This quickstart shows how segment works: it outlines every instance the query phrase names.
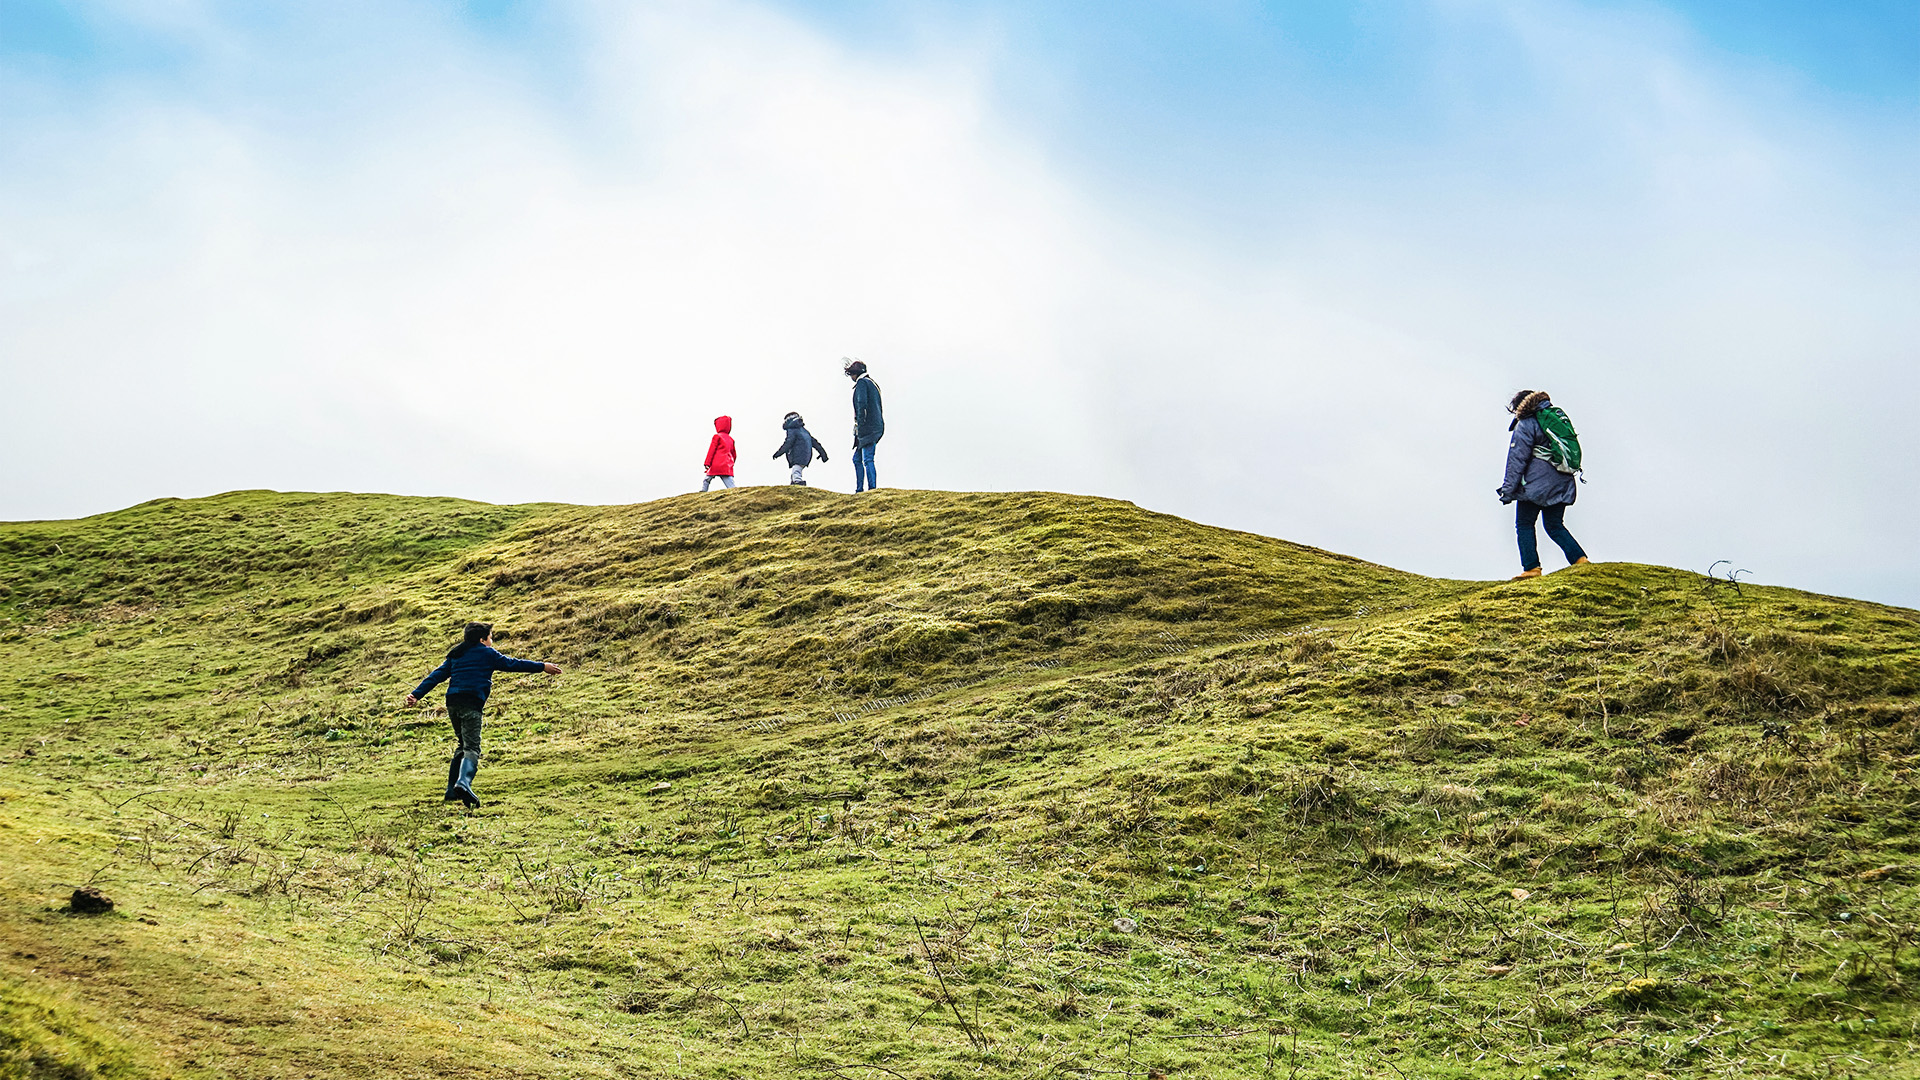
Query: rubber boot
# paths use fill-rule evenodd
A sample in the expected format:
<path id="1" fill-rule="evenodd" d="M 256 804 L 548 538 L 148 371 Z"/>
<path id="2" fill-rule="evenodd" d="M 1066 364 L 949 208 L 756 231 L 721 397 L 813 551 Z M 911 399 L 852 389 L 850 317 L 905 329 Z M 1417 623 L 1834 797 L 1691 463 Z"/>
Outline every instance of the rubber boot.
<path id="1" fill-rule="evenodd" d="M 1520 574 L 1515 576 L 1511 579 L 1517 581 L 1540 577 L 1543 571 L 1538 566 L 1524 571 Z"/>
<path id="2" fill-rule="evenodd" d="M 477 756 L 462 754 L 458 774 L 454 789 L 455 796 L 471 808 L 478 808 L 482 804 L 472 790 L 472 782 L 477 771 L 478 761 Z"/>
<path id="3" fill-rule="evenodd" d="M 457 792 L 460 766 L 464 758 L 464 754 L 457 751 L 450 760 L 446 792 L 444 796 L 444 801 L 459 801 L 461 797 Z"/>

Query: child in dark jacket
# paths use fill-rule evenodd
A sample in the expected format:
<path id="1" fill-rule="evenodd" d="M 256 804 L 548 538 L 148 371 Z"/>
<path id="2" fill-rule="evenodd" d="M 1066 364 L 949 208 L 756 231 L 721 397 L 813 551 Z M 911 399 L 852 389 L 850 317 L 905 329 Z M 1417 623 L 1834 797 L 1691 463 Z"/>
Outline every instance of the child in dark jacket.
<path id="1" fill-rule="evenodd" d="M 462 642 L 449 650 L 443 663 L 431 672 L 405 699 L 409 706 L 415 705 L 440 682 L 450 680 L 445 700 L 458 745 L 450 765 L 445 801 L 460 800 L 471 808 L 481 805 L 471 787 L 480 759 L 480 739 L 484 704 L 490 693 L 492 674 L 496 671 L 541 672 L 558 676 L 562 670 L 553 663 L 508 658 L 491 647 L 492 624 L 469 622 L 464 629 Z"/>
<path id="2" fill-rule="evenodd" d="M 727 489 L 735 488 L 734 467 L 736 456 L 735 443 L 731 433 L 731 417 L 722 416 L 715 419 L 714 423 L 716 432 L 711 441 L 704 463 L 706 471 L 701 490 L 706 493 L 715 479 L 721 480 Z"/>
<path id="3" fill-rule="evenodd" d="M 802 473 L 812 462 L 813 457 L 816 453 L 823 463 L 829 460 L 827 453 L 822 445 L 805 428 L 803 418 L 796 412 L 789 412 L 784 419 L 783 426 L 786 436 L 782 446 L 773 453 L 772 458 L 786 457 L 790 468 L 790 485 L 807 486 Z"/>

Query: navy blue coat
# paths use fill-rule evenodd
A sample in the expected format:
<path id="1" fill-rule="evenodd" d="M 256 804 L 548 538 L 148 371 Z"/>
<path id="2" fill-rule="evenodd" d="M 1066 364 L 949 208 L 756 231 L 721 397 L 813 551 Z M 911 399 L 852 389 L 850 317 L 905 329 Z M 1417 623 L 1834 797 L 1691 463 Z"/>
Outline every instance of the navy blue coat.
<path id="1" fill-rule="evenodd" d="M 1502 504 L 1523 500 L 1544 507 L 1574 504 L 1577 496 L 1576 477 L 1558 470 L 1546 459 L 1535 455 L 1535 447 L 1544 444 L 1545 438 L 1536 417 L 1528 415 L 1513 426 L 1504 479 L 1498 493 Z"/>
<path id="2" fill-rule="evenodd" d="M 490 695 L 492 673 L 496 671 L 541 672 L 545 670 L 545 662 L 517 659 L 506 656 L 489 646 L 476 644 L 456 657 L 448 659 L 430 673 L 413 692 L 414 698 L 423 698 L 439 683 L 450 679 L 447 691 L 448 695 L 471 695 L 483 701 Z"/>
<path id="3" fill-rule="evenodd" d="M 882 439 L 885 429 L 881 395 L 876 383 L 868 376 L 864 374 L 853 383 L 854 432 L 855 448 L 872 446 Z"/>
<path id="4" fill-rule="evenodd" d="M 826 451 L 803 425 L 799 417 L 784 422 L 783 426 L 786 431 L 785 442 L 771 456 L 776 459 L 785 456 L 790 467 L 809 467 L 816 452 L 823 463 L 828 460 Z"/>

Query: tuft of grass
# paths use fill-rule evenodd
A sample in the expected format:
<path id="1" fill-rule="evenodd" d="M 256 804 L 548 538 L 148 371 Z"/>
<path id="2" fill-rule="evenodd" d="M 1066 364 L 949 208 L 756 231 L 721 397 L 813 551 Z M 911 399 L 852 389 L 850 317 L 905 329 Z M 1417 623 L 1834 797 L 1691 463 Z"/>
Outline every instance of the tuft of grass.
<path id="1" fill-rule="evenodd" d="M 1625 563 L 1582 567 L 1521 584 L 1434 581 L 1268 538 L 1212 529 L 1111 501 L 1041 494 L 831 493 L 776 487 L 618 507 L 493 507 L 450 500 L 248 492 L 0 529 L 0 1048 L 8 1075 L 260 1074 L 1097 1076 L 1101 1075 L 1740 1076 L 1912 1075 L 1919 959 L 1920 616 L 1909 611 Z M 566 664 L 565 677 L 500 676 L 489 707 L 478 813 L 440 802 L 449 737 L 443 708 L 399 703 L 469 617 L 493 620 L 503 650 Z M 113 913 L 81 918 L 61 909 L 83 883 L 114 896 Z"/>
<path id="2" fill-rule="evenodd" d="M 70 1080 L 110 1080 L 151 1075 L 155 1063 L 130 1047 L 98 1023 L 87 1018 L 45 980 L 18 980 L 10 978 L 0 981 L 0 1076 Z"/>

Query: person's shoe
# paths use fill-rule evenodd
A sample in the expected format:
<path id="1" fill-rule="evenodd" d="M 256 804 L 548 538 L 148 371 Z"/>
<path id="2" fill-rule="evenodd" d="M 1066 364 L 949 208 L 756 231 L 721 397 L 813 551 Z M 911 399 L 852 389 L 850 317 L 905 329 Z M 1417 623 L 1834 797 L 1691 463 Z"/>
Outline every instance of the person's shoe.
<path id="1" fill-rule="evenodd" d="M 454 795 L 469 808 L 479 808 L 482 804 L 472 790 L 472 782 L 476 772 L 478 763 L 477 758 L 462 754 L 458 777 L 453 789 Z"/>
<path id="2" fill-rule="evenodd" d="M 808 486 L 806 481 L 802 480 L 794 480 L 790 482 L 790 486 Z"/>
<path id="3" fill-rule="evenodd" d="M 1590 559 L 1585 556 L 1582 556 L 1571 563 L 1570 565 L 1586 565 L 1590 564 Z"/>
<path id="4" fill-rule="evenodd" d="M 1517 581 L 1540 577 L 1543 574 L 1541 568 L 1535 567 L 1524 571 L 1520 574 L 1514 576 L 1511 580 Z"/>
<path id="5" fill-rule="evenodd" d="M 460 799 L 457 789 L 459 781 L 459 770 L 464 757 L 464 753 L 456 752 L 450 761 L 446 792 L 443 801 L 455 801 Z"/>

